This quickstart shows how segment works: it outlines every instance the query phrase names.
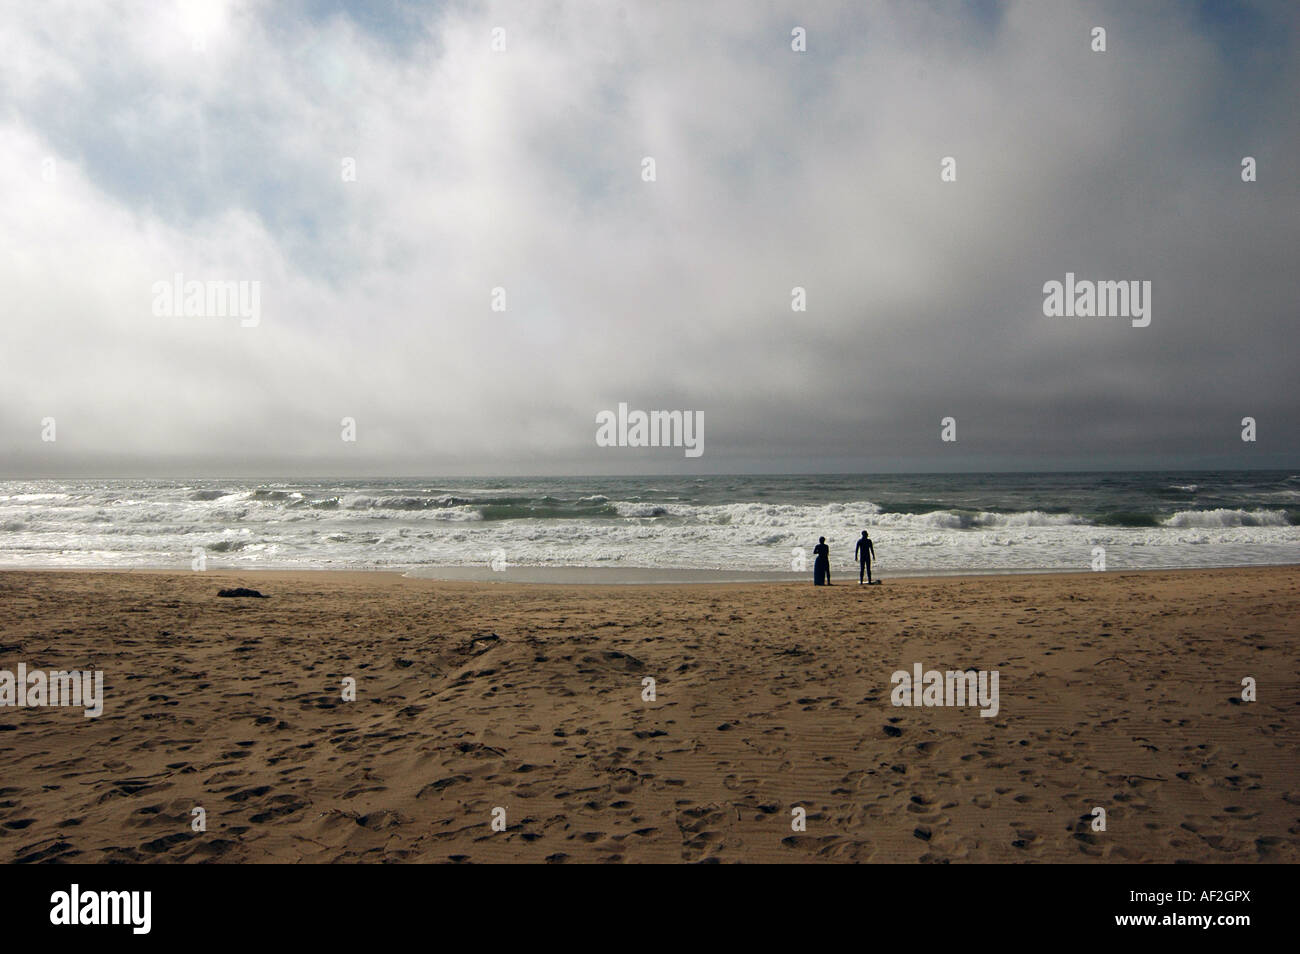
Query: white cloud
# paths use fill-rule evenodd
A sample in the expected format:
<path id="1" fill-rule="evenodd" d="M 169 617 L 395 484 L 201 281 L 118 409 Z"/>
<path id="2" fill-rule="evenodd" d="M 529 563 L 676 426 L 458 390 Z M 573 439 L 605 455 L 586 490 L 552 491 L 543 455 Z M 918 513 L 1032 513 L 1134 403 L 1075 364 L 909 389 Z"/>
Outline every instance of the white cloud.
<path id="1" fill-rule="evenodd" d="M 0 41 L 0 89 L 10 106 L 0 125 L 0 286 L 10 292 L 0 390 L 0 449 L 13 472 L 110 469 L 404 473 L 678 468 L 676 457 L 614 462 L 593 445 L 595 411 L 616 405 L 700 409 L 709 417 L 709 467 L 820 468 L 819 460 L 868 467 L 939 459 L 937 418 L 956 412 L 982 440 L 969 459 L 1066 465 L 1102 453 L 1159 463 L 1208 452 L 1209 414 L 1253 412 L 1293 439 L 1300 429 L 1288 397 L 1297 193 L 1287 173 L 1299 142 L 1289 117 L 1297 89 L 1293 29 L 1217 33 L 1179 5 L 1009 4 L 996 23 L 920 4 L 791 6 L 549 3 L 442 8 L 397 43 L 345 18 L 294 22 L 276 5 L 103 9 L 74 4 L 18 5 L 6 11 Z M 1155 282 L 1156 318 L 1145 331 L 1043 319 L 1039 287 L 1069 271 Z M 178 271 L 199 280 L 260 280 L 264 317 L 256 330 L 229 320 L 154 318 L 148 289 Z M 1281 64 L 1265 84 L 1236 66 L 1259 43 Z M 1260 183 L 1242 185 L 1235 170 L 1242 154 L 1264 156 Z M 362 439 L 352 448 L 337 439 L 342 415 L 357 417 Z M 1110 52 L 1087 50 L 1088 27 L 1108 23 Z M 58 450 L 39 443 L 39 419 L 59 417 Z M 809 312 L 789 312 L 791 286 L 808 288 Z M 939 159 L 957 157 L 958 182 L 939 183 Z M 808 27 L 809 52 L 789 50 L 792 25 Z M 1239 330 L 1230 356 L 1222 350 L 1226 310 Z M 490 312 L 489 291 L 505 286 L 510 310 Z M 656 157 L 658 182 L 640 181 L 642 156 Z M 507 29 L 507 52 L 490 50 L 491 27 Z M 340 181 L 342 157 L 357 160 L 357 182 Z M 1264 14 L 1294 27 L 1294 11 L 1262 6 Z M 45 156 L 57 159 L 57 182 L 40 178 Z M 1126 440 L 1115 442 L 1116 415 L 1130 422 Z"/>

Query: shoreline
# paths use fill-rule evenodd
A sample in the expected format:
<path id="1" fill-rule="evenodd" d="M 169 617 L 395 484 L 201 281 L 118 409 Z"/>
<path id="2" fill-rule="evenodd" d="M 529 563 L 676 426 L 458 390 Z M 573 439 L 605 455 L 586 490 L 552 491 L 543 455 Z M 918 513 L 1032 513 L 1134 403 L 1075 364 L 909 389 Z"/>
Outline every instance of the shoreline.
<path id="1" fill-rule="evenodd" d="M 735 575 L 706 570 L 681 570 L 645 568 L 560 568 L 540 567 L 518 568 L 524 571 L 554 571 L 544 574 L 495 572 L 485 567 L 459 567 L 437 568 L 437 574 L 399 569 L 362 567 L 256 568 L 215 567 L 200 571 L 163 567 L 42 567 L 0 567 L 0 575 L 29 573 L 48 574 L 72 574 L 153 575 L 288 578 L 320 574 L 364 578 L 381 577 L 415 582 L 512 584 L 529 587 L 653 587 L 744 586 L 812 584 L 811 575 L 757 572 L 743 578 L 725 578 Z M 1040 570 L 901 574 L 884 576 L 873 566 L 873 575 L 884 584 L 989 581 L 1067 577 L 1109 577 L 1145 575 L 1213 573 L 1300 569 L 1300 562 L 1291 563 L 1164 568 L 1119 568 L 1102 571 L 1047 569 Z M 856 565 L 841 570 L 832 568 L 832 586 L 859 586 L 852 574 Z M 616 576 L 647 574 L 680 575 L 675 579 L 582 579 L 578 577 L 589 574 Z"/>

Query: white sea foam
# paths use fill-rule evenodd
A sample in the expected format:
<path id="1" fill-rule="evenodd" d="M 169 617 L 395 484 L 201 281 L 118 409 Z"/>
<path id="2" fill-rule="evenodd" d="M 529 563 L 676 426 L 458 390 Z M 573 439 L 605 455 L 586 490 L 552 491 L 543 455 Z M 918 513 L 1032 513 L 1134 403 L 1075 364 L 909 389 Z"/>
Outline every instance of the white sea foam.
<path id="1" fill-rule="evenodd" d="M 1162 525 L 1173 528 L 1270 527 L 1289 526 L 1285 510 L 1260 510 L 1248 511 L 1237 509 L 1220 509 L 1210 510 L 1180 511 L 1162 521 Z"/>
<path id="2" fill-rule="evenodd" d="M 875 540 L 882 573 L 972 570 L 1087 569 L 1094 545 L 1106 547 L 1108 569 L 1298 562 L 1300 528 L 1290 525 L 1287 510 L 1246 507 L 1179 511 L 1144 527 L 1094 525 L 1079 515 L 1028 508 L 1013 512 L 950 507 L 922 512 L 894 512 L 867 498 L 833 503 L 754 502 L 690 503 L 689 482 L 665 488 L 683 492 L 653 500 L 644 486 L 620 493 L 568 493 L 552 487 L 468 487 L 456 489 L 323 484 L 250 487 L 233 482 L 188 485 L 110 482 L 62 487 L 34 481 L 0 483 L 0 566 L 151 566 L 188 568 L 195 545 L 209 550 L 209 567 L 399 567 L 487 565 L 493 550 L 503 549 L 511 566 L 789 570 L 793 547 L 811 548 L 821 534 L 829 539 L 834 567 L 847 567 L 859 532 L 867 528 Z M 1015 495 L 983 500 L 986 505 L 1016 499 Z M 542 518 L 528 516 L 533 505 L 546 512 Z M 1245 500 L 1276 499 L 1261 491 Z M 483 506 L 491 504 L 493 519 L 483 519 Z M 926 499 L 975 500 L 974 495 Z M 1289 494 L 1274 483 L 1268 494 Z M 585 517 L 596 503 L 602 512 Z"/>

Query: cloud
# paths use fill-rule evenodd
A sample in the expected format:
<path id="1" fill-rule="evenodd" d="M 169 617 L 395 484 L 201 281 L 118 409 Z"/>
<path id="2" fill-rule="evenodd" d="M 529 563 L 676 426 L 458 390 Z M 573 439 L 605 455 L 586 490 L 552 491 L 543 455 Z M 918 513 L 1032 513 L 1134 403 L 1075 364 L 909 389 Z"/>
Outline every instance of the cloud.
<path id="1" fill-rule="evenodd" d="M 1300 427 L 1293 398 L 1297 231 L 1296 10 L 1284 4 L 1247 4 L 1211 22 L 1186 4 L 871 5 L 498 4 L 441 7 L 393 21 L 262 3 L 96 9 L 55 3 L 8 8 L 0 35 L 1 286 L 9 292 L 0 391 L 0 445 L 9 473 L 356 474 L 1058 468 L 1085 466 L 1294 466 Z M 705 457 L 595 446 L 595 414 L 626 400 L 632 407 L 701 410 L 708 420 Z M 1042 285 L 1066 274 L 1153 282 L 1153 324 L 1043 318 Z M 198 281 L 260 281 L 263 319 L 155 317 L 151 286 L 179 272 Z M 1261 421 L 1257 446 L 1238 440 L 1243 415 Z M 940 417 L 958 418 L 958 443 L 939 442 Z M 1240 181 L 1244 155 L 1259 159 L 1259 182 Z M 43 417 L 57 417 L 58 443 L 39 440 Z M 1108 52 L 1089 50 L 1094 25 L 1107 27 Z M 340 441 L 341 418 L 357 419 L 358 442 Z M 808 52 L 790 50 L 793 26 L 807 28 Z M 942 157 L 957 159 L 957 182 L 940 182 Z M 791 312 L 792 287 L 807 288 L 808 311 Z M 641 180 L 642 157 L 655 158 L 657 181 Z M 507 311 L 490 310 L 494 287 L 506 289 Z M 505 29 L 505 51 L 491 49 L 493 28 Z M 342 179 L 343 159 L 355 159 L 356 181 Z"/>

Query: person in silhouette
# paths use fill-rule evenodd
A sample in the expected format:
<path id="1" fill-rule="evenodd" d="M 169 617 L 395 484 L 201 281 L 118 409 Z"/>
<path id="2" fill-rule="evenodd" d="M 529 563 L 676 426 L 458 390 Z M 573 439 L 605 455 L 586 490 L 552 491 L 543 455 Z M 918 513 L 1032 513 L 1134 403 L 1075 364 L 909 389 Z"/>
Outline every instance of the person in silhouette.
<path id="1" fill-rule="evenodd" d="M 825 537 L 821 536 L 819 540 L 819 544 L 812 549 L 815 555 L 814 570 L 814 585 L 830 585 L 830 575 L 829 548 L 825 541 Z"/>
<path id="2" fill-rule="evenodd" d="M 864 530 L 855 547 L 855 558 L 860 562 L 860 585 L 862 584 L 864 573 L 867 583 L 871 583 L 871 561 L 875 556 L 872 542 L 869 536 L 868 531 Z"/>

